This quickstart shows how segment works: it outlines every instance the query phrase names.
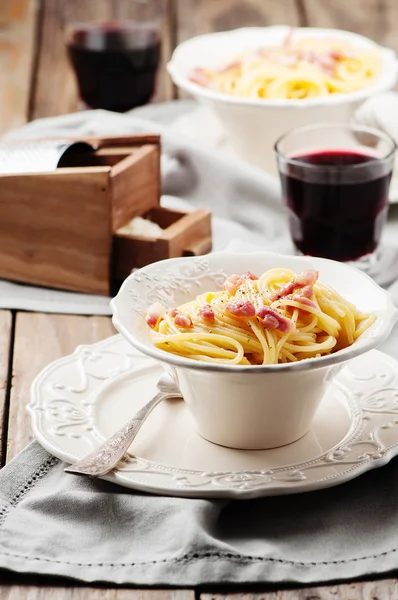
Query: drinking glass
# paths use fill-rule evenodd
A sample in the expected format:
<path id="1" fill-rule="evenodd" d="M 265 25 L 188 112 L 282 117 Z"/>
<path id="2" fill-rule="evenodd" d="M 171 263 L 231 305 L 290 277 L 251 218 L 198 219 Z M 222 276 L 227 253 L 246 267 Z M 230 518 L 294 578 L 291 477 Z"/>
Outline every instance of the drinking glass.
<path id="1" fill-rule="evenodd" d="M 159 27 L 156 22 L 122 21 L 124 22 L 105 22 L 75 23 L 68 26 L 66 32 L 68 54 L 76 75 L 80 95 L 84 103 L 91 108 L 100 108 L 120 112 L 124 112 L 135 107 L 143 105 L 150 101 L 155 91 L 156 79 L 160 59 L 161 43 Z"/>
<path id="2" fill-rule="evenodd" d="M 322 124 L 297 128 L 280 137 L 275 147 L 284 201 L 287 207 L 291 236 L 297 252 L 306 255 L 317 256 L 352 263 L 366 271 L 376 264 L 381 233 L 387 217 L 389 187 L 393 166 L 396 144 L 390 136 L 376 129 L 348 124 Z"/>

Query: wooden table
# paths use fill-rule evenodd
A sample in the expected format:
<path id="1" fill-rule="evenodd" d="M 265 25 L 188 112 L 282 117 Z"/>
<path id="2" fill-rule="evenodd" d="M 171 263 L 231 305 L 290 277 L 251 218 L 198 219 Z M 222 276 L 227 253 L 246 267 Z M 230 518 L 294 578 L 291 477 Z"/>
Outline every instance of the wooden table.
<path id="1" fill-rule="evenodd" d="M 72 352 L 78 344 L 92 343 L 115 333 L 110 319 L 106 317 L 97 317 L 5 311 L 0 309 L 0 466 L 9 461 L 33 439 L 29 416 L 25 408 L 28 402 L 30 384 L 39 371 L 50 362 Z M 85 600 L 235 600 L 349 600 L 398 600 L 398 580 L 394 579 L 297 589 L 279 589 L 239 586 L 221 591 L 214 589 L 196 590 L 192 589 L 176 590 L 131 590 L 119 588 L 112 589 L 74 585 L 66 581 L 8 573 L 0 570 L 0 600 L 7 600 Z"/>

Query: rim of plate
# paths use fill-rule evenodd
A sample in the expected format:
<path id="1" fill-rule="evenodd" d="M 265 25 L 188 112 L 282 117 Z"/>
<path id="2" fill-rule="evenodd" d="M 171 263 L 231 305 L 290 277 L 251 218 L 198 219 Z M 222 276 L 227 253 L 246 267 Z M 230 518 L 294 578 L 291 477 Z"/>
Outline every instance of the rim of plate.
<path id="1" fill-rule="evenodd" d="M 178 488 L 179 485 L 151 484 L 139 478 L 133 479 L 135 472 L 123 473 L 123 469 L 100 478 L 105 480 L 123 485 L 128 488 L 151 493 L 181 497 L 206 498 L 224 497 L 242 500 L 261 497 L 302 493 L 318 490 L 347 482 L 374 468 L 385 466 L 398 452 L 398 435 L 397 441 L 386 448 L 384 454 L 374 458 L 361 457 L 356 464 L 346 463 L 347 469 L 342 473 L 333 473 L 329 476 L 323 477 L 310 483 L 302 481 L 292 481 L 296 487 L 277 488 L 277 485 L 243 489 L 231 486 L 227 488 L 198 489 L 195 485 L 191 489 Z M 79 356 L 87 350 L 95 350 L 124 341 L 120 335 L 115 335 L 90 345 L 79 345 L 73 353 L 50 363 L 37 375 L 31 386 L 31 397 L 26 409 L 31 417 L 35 437 L 43 447 L 64 462 L 70 463 L 83 457 L 60 449 L 42 430 L 41 423 L 43 412 L 40 406 L 40 388 L 51 373 L 58 368 L 69 363 L 78 362 Z M 362 413 L 355 395 L 350 398 L 345 398 L 351 410 L 350 423 L 347 431 L 338 442 L 325 451 L 305 461 L 283 465 L 274 468 L 286 472 L 290 468 L 310 466 L 346 443 L 350 438 L 354 439 L 361 428 L 359 418 Z M 160 467 L 164 473 L 201 474 L 206 472 L 163 465 L 144 458 L 136 457 L 145 464 Z M 111 376 L 105 380 L 98 380 L 98 388 L 111 384 L 114 380 L 127 375 L 129 368 Z M 384 356 L 394 373 L 398 376 L 398 362 L 391 357 L 375 350 L 377 354 Z M 222 474 L 235 476 L 244 473 L 258 473 L 257 469 L 241 470 L 224 470 Z M 336 389 L 343 393 L 351 390 L 344 385 L 335 384 Z M 87 392 L 90 397 L 95 391 Z M 336 463 L 330 462 L 331 468 Z M 119 352 L 120 356 L 127 355 Z M 141 474 L 138 469 L 136 473 Z"/>
<path id="2" fill-rule="evenodd" d="M 150 276 L 151 271 L 163 264 L 165 268 L 173 265 L 186 264 L 202 257 L 182 257 L 168 259 L 150 264 L 129 275 L 124 281 L 117 294 L 110 302 L 112 314 L 112 321 L 115 327 L 131 345 L 144 354 L 162 362 L 181 368 L 199 370 L 210 372 L 247 373 L 294 372 L 318 369 L 341 363 L 369 351 L 384 342 L 388 337 L 395 323 L 398 319 L 398 309 L 394 306 L 391 294 L 382 288 L 367 274 L 349 265 L 342 263 L 337 263 L 341 269 L 348 274 L 354 272 L 375 288 L 386 298 L 387 306 L 382 319 L 380 315 L 367 331 L 374 332 L 375 325 L 381 322 L 382 326 L 378 333 L 370 337 L 360 337 L 354 344 L 335 353 L 317 358 L 310 358 L 291 363 L 272 365 L 229 365 L 200 362 L 163 351 L 148 343 L 142 342 L 134 336 L 132 332 L 120 317 L 119 305 L 129 293 L 129 287 L 138 274 L 144 273 Z M 302 262 L 307 259 L 311 264 L 310 268 L 319 265 L 319 270 L 325 265 L 336 264 L 336 261 L 315 257 L 289 256 L 265 251 L 246 253 L 238 253 L 221 251 L 205 255 L 208 259 L 222 257 L 232 262 L 243 255 L 249 257 L 273 257 L 276 265 L 279 259 L 288 257 L 293 262 Z M 136 312 L 136 318 L 140 318 Z"/>

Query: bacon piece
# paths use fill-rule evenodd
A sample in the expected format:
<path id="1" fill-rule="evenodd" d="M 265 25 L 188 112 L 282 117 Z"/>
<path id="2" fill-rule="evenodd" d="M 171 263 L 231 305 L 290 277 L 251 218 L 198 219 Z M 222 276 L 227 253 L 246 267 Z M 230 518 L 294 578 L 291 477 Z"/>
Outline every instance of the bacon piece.
<path id="1" fill-rule="evenodd" d="M 292 293 L 299 288 L 303 288 L 307 286 L 313 286 L 317 280 L 319 275 L 318 271 L 312 270 L 301 273 L 294 278 L 288 283 L 275 292 L 270 295 L 271 302 L 279 299 Z"/>
<path id="2" fill-rule="evenodd" d="M 301 52 L 300 58 L 310 63 L 318 65 L 322 69 L 328 73 L 332 73 L 335 66 L 336 62 L 334 58 L 330 52 L 318 52 L 311 50 L 305 50 Z"/>
<path id="3" fill-rule="evenodd" d="M 263 326 L 268 329 L 278 329 L 279 325 L 279 320 L 270 314 L 266 314 L 268 315 L 265 315 L 262 321 Z"/>
<path id="4" fill-rule="evenodd" d="M 329 55 L 325 54 L 321 54 L 317 56 L 317 61 L 321 68 L 327 72 L 331 72 L 332 73 L 335 66 L 335 60 Z"/>
<path id="5" fill-rule="evenodd" d="M 147 325 L 152 328 L 155 328 L 156 325 L 159 317 L 153 314 L 147 314 L 145 318 Z"/>
<path id="6" fill-rule="evenodd" d="M 343 53 L 339 50 L 335 49 L 332 49 L 329 53 L 330 57 L 335 61 L 339 61 L 340 60 L 344 57 Z"/>
<path id="7" fill-rule="evenodd" d="M 253 272 L 247 271 L 241 275 L 233 274 L 228 277 L 227 278 L 224 283 L 224 288 L 230 295 L 234 295 L 239 287 L 247 280 L 258 280 L 258 278 Z"/>
<path id="8" fill-rule="evenodd" d="M 213 310 L 209 304 L 206 304 L 206 305 L 200 308 L 198 312 L 200 314 L 204 321 L 206 321 L 210 323 L 214 323 L 215 315 Z"/>
<path id="9" fill-rule="evenodd" d="M 319 276 L 319 272 L 314 270 L 309 270 L 299 274 L 296 278 L 296 281 L 298 285 L 296 287 L 313 286 L 316 282 L 317 281 Z"/>
<path id="10" fill-rule="evenodd" d="M 296 295 L 298 296 L 294 296 L 293 299 L 294 300 L 301 303 L 302 304 L 313 308 L 317 308 L 316 304 L 311 300 L 307 297 L 303 296 Z"/>
<path id="11" fill-rule="evenodd" d="M 300 297 L 311 298 L 311 297 L 313 294 L 313 288 L 311 285 L 307 285 L 302 288 L 299 293 Z"/>
<path id="12" fill-rule="evenodd" d="M 190 72 L 188 76 L 189 80 L 200 85 L 204 87 L 210 87 L 210 82 L 208 77 L 204 69 L 200 68 L 195 68 L 190 71 Z"/>
<path id="13" fill-rule="evenodd" d="M 286 305 L 289 307 L 290 301 L 302 303 L 300 304 L 305 305 L 299 308 L 307 312 L 305 306 L 313 308 L 318 308 L 315 302 L 313 302 L 310 298 L 313 292 L 312 287 L 310 286 L 306 286 L 297 294 L 291 295 L 287 298 L 285 298 Z M 290 308 L 294 308 L 291 305 Z"/>
<path id="14" fill-rule="evenodd" d="M 342 59 L 353 58 L 357 57 L 356 56 L 356 52 L 351 49 L 345 48 L 343 50 L 333 49 L 329 52 L 329 56 L 335 61 L 338 61 Z"/>
<path id="15" fill-rule="evenodd" d="M 224 288 L 230 295 L 234 295 L 241 284 L 242 285 L 243 281 L 242 277 L 236 274 L 233 274 L 226 278 L 226 279 L 224 283 Z"/>
<path id="16" fill-rule="evenodd" d="M 174 318 L 174 323 L 178 326 L 186 328 L 192 327 L 193 325 L 191 318 L 187 315 L 178 312 Z"/>
<path id="17" fill-rule="evenodd" d="M 272 329 L 276 329 L 284 333 L 290 332 L 291 324 L 290 320 L 285 317 L 278 312 L 274 309 L 268 306 L 263 306 L 258 310 L 257 315 L 262 320 L 262 324 L 267 328 Z"/>
<path id="18" fill-rule="evenodd" d="M 249 271 L 246 272 L 241 275 L 242 280 L 243 279 L 258 280 L 258 276 L 257 276 L 253 273 Z"/>
<path id="19" fill-rule="evenodd" d="M 242 62 L 239 60 L 235 60 L 219 70 L 220 73 L 224 73 L 229 71 L 230 70 L 237 69 L 241 67 L 242 66 Z"/>
<path id="20" fill-rule="evenodd" d="M 239 317 L 252 317 L 256 315 L 256 310 L 253 304 L 249 301 L 233 301 L 231 300 L 225 304 L 225 309 L 233 315 Z"/>
<path id="21" fill-rule="evenodd" d="M 170 308 L 169 310 L 168 308 L 167 314 L 171 316 L 173 318 L 180 312 L 175 308 Z"/>
<path id="22" fill-rule="evenodd" d="M 159 302 L 155 302 L 149 307 L 145 318 L 146 322 L 151 328 L 155 328 L 156 325 L 160 317 L 164 315 L 166 311 L 166 307 Z"/>

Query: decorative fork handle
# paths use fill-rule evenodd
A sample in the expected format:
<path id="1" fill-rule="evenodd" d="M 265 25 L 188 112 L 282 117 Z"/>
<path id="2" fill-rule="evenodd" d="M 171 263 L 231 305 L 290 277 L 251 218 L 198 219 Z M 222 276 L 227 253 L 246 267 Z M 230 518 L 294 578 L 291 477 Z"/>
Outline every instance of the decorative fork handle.
<path id="1" fill-rule="evenodd" d="M 143 423 L 158 404 L 167 398 L 178 397 L 175 393 L 159 392 L 154 398 L 149 401 L 120 429 L 110 438 L 105 442 L 95 451 L 91 453 L 81 460 L 64 469 L 68 473 L 98 477 L 102 476 L 110 472 L 118 463 L 125 454 L 141 428 Z"/>

